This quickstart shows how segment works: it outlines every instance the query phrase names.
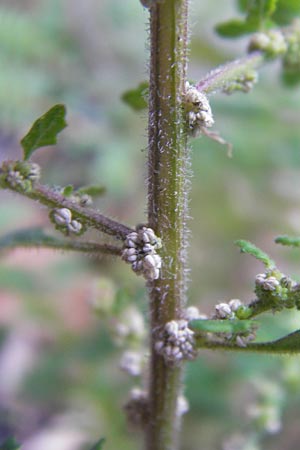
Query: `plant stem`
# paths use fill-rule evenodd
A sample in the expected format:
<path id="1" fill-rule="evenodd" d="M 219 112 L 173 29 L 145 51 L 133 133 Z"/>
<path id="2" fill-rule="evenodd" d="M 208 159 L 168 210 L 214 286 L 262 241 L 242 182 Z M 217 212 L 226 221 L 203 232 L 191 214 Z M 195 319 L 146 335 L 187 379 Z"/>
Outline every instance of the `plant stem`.
<path id="1" fill-rule="evenodd" d="M 88 226 L 93 227 L 102 232 L 122 240 L 126 238 L 127 235 L 134 230 L 101 214 L 91 208 L 83 207 L 59 193 L 53 190 L 48 187 L 38 183 L 35 183 L 34 188 L 29 191 L 22 191 L 8 187 L 8 188 L 34 200 L 36 200 L 40 203 L 47 206 L 49 208 L 67 208 L 76 215 L 76 218 L 83 220 Z"/>
<path id="2" fill-rule="evenodd" d="M 176 411 L 177 401 L 181 389 L 182 367 L 168 367 L 161 356 L 156 353 L 154 347 L 158 333 L 168 321 L 180 318 L 182 309 L 185 304 L 186 278 L 186 249 L 187 233 L 186 226 L 189 159 L 188 155 L 185 114 L 182 105 L 182 100 L 185 87 L 186 73 L 187 25 L 187 0 L 163 0 L 150 8 L 150 33 L 151 47 L 149 105 L 148 217 L 149 225 L 162 240 L 163 247 L 159 252 L 163 261 L 160 279 L 149 284 L 151 324 L 151 358 L 150 362 L 149 411 L 150 416 L 147 429 L 146 450 L 175 450 L 178 446 L 179 418 Z"/>

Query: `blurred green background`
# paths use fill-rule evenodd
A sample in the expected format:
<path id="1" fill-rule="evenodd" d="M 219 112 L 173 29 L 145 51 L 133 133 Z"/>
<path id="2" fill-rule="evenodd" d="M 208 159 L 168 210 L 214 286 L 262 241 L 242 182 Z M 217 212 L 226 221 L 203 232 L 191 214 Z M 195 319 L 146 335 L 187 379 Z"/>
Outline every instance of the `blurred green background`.
<path id="1" fill-rule="evenodd" d="M 0 6 L 0 160 L 19 158 L 21 154 L 19 142 L 35 119 L 56 103 L 65 103 L 68 111 L 68 127 L 59 138 L 58 145 L 36 153 L 33 158 L 43 168 L 42 183 L 60 186 L 72 184 L 76 187 L 92 183 L 105 184 L 108 193 L 95 204 L 106 214 L 132 226 L 145 220 L 146 200 L 147 113 L 135 113 L 121 102 L 122 93 L 147 78 L 148 40 L 148 14 L 136 0 L 2 0 Z M 112 336 L 116 324 L 112 318 L 95 315 L 92 305 L 107 301 L 125 309 L 130 301 L 147 318 L 147 302 L 142 280 L 135 277 L 125 264 L 106 258 L 96 261 L 90 258 L 45 250 L 18 249 L 2 255 L 0 263 L 0 441 L 13 433 L 24 445 L 23 450 L 83 450 L 103 435 L 108 439 L 104 450 L 132 450 L 141 448 L 141 441 L 127 426 L 120 409 L 127 399 L 129 389 L 140 381 L 133 381 L 118 369 L 122 348 Z M 239 238 L 251 240 L 274 258 L 283 272 L 299 278 L 299 251 L 276 247 L 272 241 L 277 234 L 299 234 L 300 202 L 300 88 L 288 89 L 281 84 L 278 63 L 261 68 L 259 82 L 251 94 L 217 95 L 210 98 L 216 121 L 215 129 L 233 145 L 233 158 L 228 158 L 223 147 L 203 137 L 191 142 L 193 172 L 190 208 L 191 244 L 190 253 L 191 267 L 189 300 L 205 313 L 211 313 L 214 304 L 234 298 L 251 301 L 254 276 L 263 270 L 259 263 L 239 253 L 232 242 Z M 298 420 L 300 409 L 298 356 L 290 359 L 250 355 L 222 355 L 203 352 L 198 361 L 188 366 L 186 395 L 191 408 L 185 419 L 183 433 L 184 450 L 206 449 L 242 450 L 242 445 L 234 447 L 226 440 L 237 432 L 248 433 L 249 421 L 246 408 L 258 395 L 252 383 L 260 377 L 274 383 L 285 380 L 283 400 L 283 428 L 280 434 L 265 433 L 263 449 L 295 449 L 299 439 Z M 190 4 L 191 42 L 189 79 L 197 81 L 216 65 L 243 55 L 247 46 L 247 39 L 228 41 L 219 39 L 213 31 L 214 24 L 232 17 L 234 1 L 195 1 Z M 37 225 L 50 228 L 45 209 L 11 193 L 0 192 L 0 234 Z M 265 330 L 260 339 L 273 339 L 297 328 L 300 314 L 293 311 L 265 319 Z"/>

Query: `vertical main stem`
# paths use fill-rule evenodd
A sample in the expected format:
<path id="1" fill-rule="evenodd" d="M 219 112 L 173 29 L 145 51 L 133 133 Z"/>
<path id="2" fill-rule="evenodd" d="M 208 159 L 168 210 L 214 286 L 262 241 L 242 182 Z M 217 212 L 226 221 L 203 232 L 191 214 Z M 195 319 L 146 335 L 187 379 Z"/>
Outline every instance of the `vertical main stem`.
<path id="1" fill-rule="evenodd" d="M 163 247 L 160 251 L 162 259 L 162 268 L 160 278 L 149 284 L 151 324 L 151 349 L 149 399 L 149 420 L 147 431 L 146 450 L 175 450 L 178 446 L 178 436 L 180 421 L 177 412 L 177 400 L 181 389 L 182 367 L 168 367 L 163 358 L 155 352 L 155 341 L 158 333 L 168 321 L 180 318 L 185 302 L 186 280 L 186 253 L 187 180 L 189 163 L 185 119 L 185 115 L 182 104 L 186 75 L 187 15 L 187 0 L 159 0 L 150 10 L 150 35 L 151 45 L 149 106 L 149 162 L 148 185 L 148 223 L 162 239 Z"/>

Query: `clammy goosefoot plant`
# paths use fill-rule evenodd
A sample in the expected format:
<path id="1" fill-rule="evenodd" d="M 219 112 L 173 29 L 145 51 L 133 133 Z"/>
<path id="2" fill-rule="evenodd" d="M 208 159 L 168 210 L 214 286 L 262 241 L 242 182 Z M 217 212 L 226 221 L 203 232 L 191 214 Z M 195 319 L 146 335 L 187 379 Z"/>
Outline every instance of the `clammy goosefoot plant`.
<path id="1" fill-rule="evenodd" d="M 288 7 L 283 1 L 257 0 L 238 2 L 245 18 L 231 20 L 217 27 L 218 33 L 226 37 L 250 36 L 247 55 L 214 69 L 196 83 L 191 83 L 187 77 L 188 27 L 188 0 L 141 0 L 142 5 L 149 10 L 150 24 L 150 78 L 136 89 L 124 94 L 123 99 L 135 109 L 149 108 L 148 145 L 148 217 L 143 224 L 128 226 L 113 220 L 92 208 L 92 196 L 104 193 L 102 187 L 88 186 L 76 190 L 71 186 L 53 189 L 40 183 L 40 167 L 30 159 L 35 151 L 42 147 L 55 144 L 57 136 L 66 126 L 66 109 L 64 105 L 55 105 L 34 123 L 27 135 L 21 140 L 23 159 L 3 162 L 0 172 L 0 186 L 41 203 L 48 208 L 50 221 L 65 237 L 60 239 L 40 229 L 24 230 L 2 237 L 0 243 L 2 249 L 18 247 L 45 247 L 96 254 L 114 255 L 124 260 L 136 274 L 144 276 L 149 296 L 150 328 L 143 346 L 149 345 L 149 360 L 146 367 L 148 384 L 133 390 L 125 409 L 129 418 L 145 434 L 145 450 L 177 450 L 180 446 L 180 432 L 181 416 L 188 409 L 183 394 L 184 372 L 185 362 L 195 360 L 201 348 L 222 351 L 255 352 L 289 354 L 300 352 L 300 329 L 273 342 L 254 342 L 259 323 L 256 319 L 261 313 L 281 311 L 285 309 L 300 308 L 300 284 L 283 274 L 269 256 L 248 241 L 239 240 L 235 242 L 242 252 L 252 255 L 265 266 L 264 272 L 257 275 L 255 282 L 255 299 L 248 305 L 237 299 L 217 304 L 210 317 L 202 316 L 196 306 L 187 307 L 187 273 L 188 267 L 187 248 L 189 232 L 187 208 L 191 169 L 188 140 L 201 134 L 226 145 L 231 154 L 230 145 L 215 132 L 209 130 L 214 123 L 208 96 L 218 91 L 228 94 L 238 91 L 249 92 L 257 80 L 257 67 L 281 58 L 283 79 L 292 85 L 300 81 L 300 25 L 298 20 L 285 21 L 300 13 L 300 5 L 292 1 Z M 116 239 L 115 245 L 104 242 L 92 242 L 80 237 L 91 228 Z M 128 373 L 136 375 L 139 363 L 134 352 L 128 353 L 121 363 Z M 281 236 L 275 241 L 285 245 L 300 246 L 300 238 Z M 101 449 L 105 441 L 101 439 L 93 448 Z"/>

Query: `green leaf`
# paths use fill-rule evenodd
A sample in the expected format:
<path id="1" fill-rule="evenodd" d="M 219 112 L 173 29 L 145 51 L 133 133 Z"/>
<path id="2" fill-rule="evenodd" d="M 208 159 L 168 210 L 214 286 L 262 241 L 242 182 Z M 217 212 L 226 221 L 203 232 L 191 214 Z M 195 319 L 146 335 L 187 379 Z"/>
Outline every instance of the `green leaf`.
<path id="1" fill-rule="evenodd" d="M 235 334 L 240 333 L 246 333 L 252 330 L 257 324 L 256 322 L 249 320 L 240 320 L 232 319 L 224 320 L 202 319 L 197 319 L 189 322 L 189 328 L 193 330 L 193 331 L 217 333 L 231 333 Z"/>
<path id="2" fill-rule="evenodd" d="M 103 449 L 103 445 L 105 442 L 105 438 L 101 438 L 91 449 L 92 450 L 101 450 Z"/>
<path id="3" fill-rule="evenodd" d="M 89 186 L 84 186 L 76 190 L 76 193 L 81 194 L 79 195 L 85 194 L 89 195 L 92 197 L 100 196 L 104 194 L 106 192 L 106 188 L 104 186 L 98 185 L 91 185 Z"/>
<path id="4" fill-rule="evenodd" d="M 4 441 L 1 445 L 0 443 L 0 450 L 17 450 L 21 448 L 20 444 L 12 437 L 10 437 Z"/>
<path id="5" fill-rule="evenodd" d="M 63 188 L 62 195 L 66 197 L 70 197 L 73 193 L 74 189 L 73 185 L 68 185 Z"/>
<path id="6" fill-rule="evenodd" d="M 281 244 L 282 245 L 296 247 L 300 247 L 300 237 L 281 236 L 279 236 L 275 239 L 275 243 Z"/>
<path id="7" fill-rule="evenodd" d="M 218 24 L 215 28 L 216 32 L 221 36 L 223 37 L 230 38 L 240 37 L 240 36 L 254 32 L 257 30 L 257 24 L 255 23 L 250 23 L 246 21 L 238 19 L 233 19 L 226 22 Z"/>
<path id="8" fill-rule="evenodd" d="M 24 152 L 24 160 L 28 160 L 35 150 L 41 147 L 52 145 L 56 144 L 57 140 L 57 134 L 63 130 L 67 125 L 65 120 L 66 110 L 65 106 L 61 104 L 58 104 L 54 106 L 42 116 L 36 120 L 27 134 L 23 138 L 21 142 Z"/>
<path id="9" fill-rule="evenodd" d="M 235 244 L 240 247 L 241 253 L 245 253 L 249 254 L 253 256 L 258 260 L 262 262 L 267 268 L 274 268 L 276 267 L 275 263 L 268 255 L 253 244 L 251 242 L 244 240 L 236 240 Z"/>
<path id="10" fill-rule="evenodd" d="M 121 97 L 123 101 L 124 102 L 134 110 L 138 111 L 142 110 L 148 107 L 148 103 L 145 98 L 149 87 L 149 83 L 147 82 L 141 82 L 138 86 L 137 88 L 130 90 L 126 91 Z"/>
<path id="11" fill-rule="evenodd" d="M 277 8 L 273 16 L 273 19 L 280 25 L 284 25 L 288 24 L 300 14 L 300 1 L 298 0 L 278 0 Z"/>

